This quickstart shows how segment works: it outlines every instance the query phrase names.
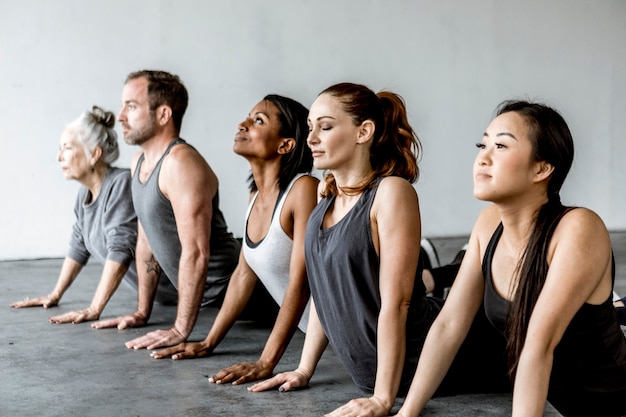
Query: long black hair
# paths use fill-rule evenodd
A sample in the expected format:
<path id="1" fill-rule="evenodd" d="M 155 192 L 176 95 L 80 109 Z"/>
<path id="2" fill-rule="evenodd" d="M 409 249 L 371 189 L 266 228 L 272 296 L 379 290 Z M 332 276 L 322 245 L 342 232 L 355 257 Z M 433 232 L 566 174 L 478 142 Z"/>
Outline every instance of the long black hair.
<path id="1" fill-rule="evenodd" d="M 571 133 L 563 117 L 554 109 L 544 104 L 518 100 L 501 102 L 496 112 L 497 115 L 514 112 L 523 118 L 526 124 L 533 151 L 533 159 L 538 162 L 544 161 L 550 164 L 554 169 L 548 181 L 547 192 L 547 202 L 535 213 L 535 221 L 527 245 L 516 269 L 518 279 L 513 281 L 517 284 L 508 318 L 507 327 L 509 375 L 514 378 L 519 360 L 525 341 L 531 314 L 544 284 L 548 271 L 547 255 L 549 242 L 556 227 L 562 216 L 570 209 L 562 204 L 560 198 L 560 190 L 572 165 L 574 156 L 574 147 Z"/>

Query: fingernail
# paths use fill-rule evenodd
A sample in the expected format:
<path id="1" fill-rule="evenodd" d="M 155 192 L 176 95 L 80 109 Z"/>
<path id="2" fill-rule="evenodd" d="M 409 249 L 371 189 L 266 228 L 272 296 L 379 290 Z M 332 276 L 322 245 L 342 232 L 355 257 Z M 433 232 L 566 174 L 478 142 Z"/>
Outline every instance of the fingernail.
<path id="1" fill-rule="evenodd" d="M 284 392 L 285 390 L 285 388 L 281 386 L 278 390 L 280 391 L 278 392 Z"/>
<path id="2" fill-rule="evenodd" d="M 213 383 L 215 382 L 213 378 L 214 377 L 209 377 L 208 380 L 209 383 Z"/>
<path id="3" fill-rule="evenodd" d="M 173 355 L 172 358 L 172 360 L 176 360 L 179 359 L 178 355 Z"/>

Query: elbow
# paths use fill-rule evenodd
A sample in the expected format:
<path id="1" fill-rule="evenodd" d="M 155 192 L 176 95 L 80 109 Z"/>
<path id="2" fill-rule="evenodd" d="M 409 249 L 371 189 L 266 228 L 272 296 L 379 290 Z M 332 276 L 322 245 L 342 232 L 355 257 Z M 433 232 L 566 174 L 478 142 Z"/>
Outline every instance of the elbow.
<path id="1" fill-rule="evenodd" d="M 411 302 L 411 300 L 403 298 L 395 302 L 381 305 L 380 315 L 389 317 L 399 323 L 406 323 Z"/>
<path id="2" fill-rule="evenodd" d="M 196 247 L 187 249 L 183 248 L 181 255 L 181 261 L 188 264 L 188 265 L 192 265 L 194 270 L 200 271 L 201 270 L 205 272 L 208 270 L 208 266 L 210 257 L 210 253 L 207 249 L 203 249 L 199 247 Z"/>
<path id="3" fill-rule="evenodd" d="M 532 339 L 533 338 L 526 340 L 520 354 L 518 362 L 518 369 L 523 368 L 527 366 L 531 369 L 551 369 L 553 362 L 553 360 L 555 345 L 549 341 Z"/>

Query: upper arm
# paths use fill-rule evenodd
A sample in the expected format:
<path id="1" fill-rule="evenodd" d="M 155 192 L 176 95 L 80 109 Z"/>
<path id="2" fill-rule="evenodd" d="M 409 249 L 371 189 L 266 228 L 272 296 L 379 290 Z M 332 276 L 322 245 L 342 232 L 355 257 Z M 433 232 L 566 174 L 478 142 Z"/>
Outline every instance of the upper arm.
<path id="1" fill-rule="evenodd" d="M 406 180 L 396 177 L 388 177 L 381 181 L 372 208 L 372 236 L 380 261 L 379 283 L 382 307 L 388 304 L 393 307 L 402 304 L 409 305 L 412 296 L 419 255 L 421 235 L 421 223 L 418 196 L 412 185 Z"/>
<path id="2" fill-rule="evenodd" d="M 187 146 L 175 146 L 165 159 L 159 177 L 159 186 L 161 191 L 170 202 L 176 219 L 177 229 L 183 252 L 188 250 L 199 251 L 208 256 L 210 241 L 212 214 L 212 200 L 218 189 L 217 179 L 202 156 L 192 148 Z"/>
<path id="3" fill-rule="evenodd" d="M 106 201 L 106 206 L 104 212 L 104 229 L 107 248 L 109 253 L 116 252 L 121 253 L 114 257 L 114 260 L 121 263 L 125 263 L 131 259 L 135 250 L 137 239 L 137 219 L 132 202 L 131 189 L 131 181 L 129 173 L 126 171 L 115 178 Z"/>
<path id="4" fill-rule="evenodd" d="M 611 295 L 612 286 L 611 269 L 612 265 L 610 237 L 601 219 L 594 213 L 586 209 L 575 209 L 566 214 L 559 223 L 549 244 L 548 261 L 549 265 L 545 283 L 538 298 L 532 313 L 527 333 L 525 346 L 534 346 L 552 351 L 560 341 L 571 320 L 584 303 L 599 304 L 606 301 Z"/>
<path id="5" fill-rule="evenodd" d="M 484 298 L 485 284 L 482 268 L 482 261 L 489 241 L 500 221 L 498 214 L 492 205 L 482 211 L 477 220 L 470 235 L 465 254 L 456 277 L 441 311 L 436 320 L 449 326 L 453 326 L 460 332 L 467 332 L 471 326 L 474 318 L 481 306 Z"/>
<path id="6" fill-rule="evenodd" d="M 292 187 L 285 203 L 284 209 L 281 215 L 281 225 L 284 231 L 292 237 L 293 245 L 290 263 L 290 278 L 299 277 L 304 278 L 305 274 L 304 244 L 306 228 L 310 214 L 317 203 L 317 192 L 318 180 L 308 175 L 298 179 Z"/>

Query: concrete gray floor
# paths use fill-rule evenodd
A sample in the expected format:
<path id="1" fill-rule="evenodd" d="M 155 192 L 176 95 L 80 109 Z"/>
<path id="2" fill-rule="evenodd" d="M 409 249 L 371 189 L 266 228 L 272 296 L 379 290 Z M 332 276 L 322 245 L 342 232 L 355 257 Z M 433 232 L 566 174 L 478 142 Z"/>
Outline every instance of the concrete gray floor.
<path id="1" fill-rule="evenodd" d="M 51 325 L 46 321 L 49 316 L 85 307 L 91 299 L 102 267 L 96 264 L 88 265 L 64 297 L 59 307 L 47 310 L 36 308 L 15 310 L 7 306 L 13 301 L 45 294 L 52 289 L 61 265 L 61 259 L 0 262 L 0 280 L 4 288 L 0 295 L 3 323 L 0 328 L 0 416 L 316 416 L 329 412 L 353 398 L 362 396 L 331 351 L 325 353 L 309 388 L 295 392 L 283 393 L 276 391 L 253 394 L 246 391 L 245 386 L 209 385 L 206 378 L 225 367 L 240 361 L 256 359 L 270 330 L 249 322 L 239 321 L 212 357 L 200 359 L 175 361 L 151 359 L 145 350 L 135 351 L 125 348 L 124 342 L 148 331 L 164 327 L 173 321 L 175 308 L 156 305 L 149 327 L 120 331 L 115 329 L 93 330 L 88 324 L 70 325 Z M 510 414 L 510 395 L 462 395 L 431 400 L 422 416 L 501 416 Z M 136 294 L 122 285 L 105 310 L 102 318 L 114 317 L 128 312 L 135 307 Z M 618 270 L 617 291 L 626 295 L 626 233 L 613 233 Z M 297 366 L 304 337 L 302 333 L 297 333 L 276 371 L 291 370 Z M 434 239 L 443 261 L 449 261 L 464 242 L 465 238 Z M 215 309 L 202 312 L 190 340 L 199 340 L 204 338 L 216 314 Z M 560 416 L 549 405 L 545 416 Z"/>

